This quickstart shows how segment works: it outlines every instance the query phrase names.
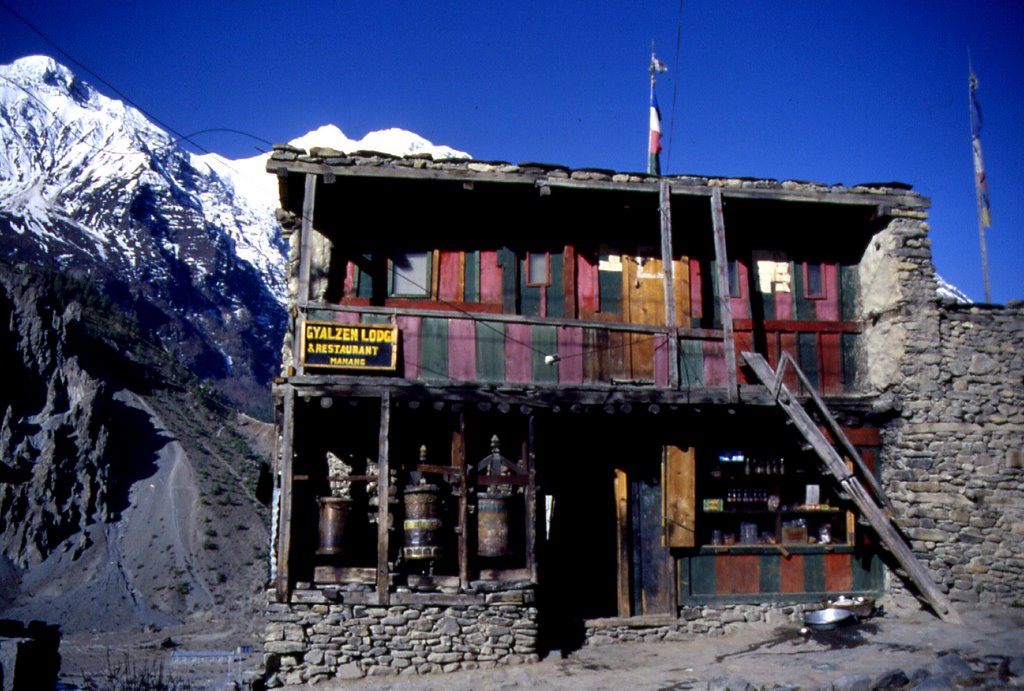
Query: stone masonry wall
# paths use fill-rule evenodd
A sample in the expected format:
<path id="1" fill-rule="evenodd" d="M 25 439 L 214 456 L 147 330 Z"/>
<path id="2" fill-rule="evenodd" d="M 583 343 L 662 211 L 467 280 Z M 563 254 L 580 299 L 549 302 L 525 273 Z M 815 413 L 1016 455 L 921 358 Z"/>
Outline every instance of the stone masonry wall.
<path id="1" fill-rule="evenodd" d="M 273 603 L 268 606 L 264 653 L 268 688 L 318 682 L 333 678 L 352 679 L 368 676 L 406 675 L 488 668 L 501 664 L 517 664 L 537 661 L 537 609 L 531 604 L 522 602 L 525 591 L 488 594 L 486 604 L 448 605 L 396 605 L 391 607 L 336 603 L 319 590 L 295 590 L 291 603 Z"/>
<path id="2" fill-rule="evenodd" d="M 938 298 L 926 224 L 916 211 L 897 218 L 875 239 L 862 264 L 863 315 L 867 322 L 864 353 L 871 385 L 887 404 L 888 423 L 883 427 L 883 483 L 896 508 L 896 522 L 911 540 L 912 547 L 954 602 L 1008 605 L 1024 603 L 1024 305 L 1016 301 L 1005 306 L 958 305 Z M 902 584 L 891 580 L 891 590 L 902 590 Z"/>

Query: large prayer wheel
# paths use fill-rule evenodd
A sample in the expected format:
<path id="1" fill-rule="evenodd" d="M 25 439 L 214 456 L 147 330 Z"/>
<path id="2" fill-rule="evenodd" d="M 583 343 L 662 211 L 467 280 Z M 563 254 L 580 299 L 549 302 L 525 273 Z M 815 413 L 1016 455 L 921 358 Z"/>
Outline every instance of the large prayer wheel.
<path id="1" fill-rule="evenodd" d="M 331 555 L 343 553 L 346 543 L 346 531 L 351 505 L 351 499 L 330 496 L 318 498 L 319 508 L 319 541 L 317 553 L 324 555 Z"/>
<path id="2" fill-rule="evenodd" d="M 439 541 L 442 522 L 440 515 L 440 499 L 438 486 L 432 485 L 421 485 L 405 489 L 404 497 L 405 518 L 403 523 L 404 535 L 403 557 L 407 560 L 436 559 L 441 555 Z"/>
<path id="3" fill-rule="evenodd" d="M 501 557 L 509 555 L 509 496 L 504 494 L 481 493 L 478 497 L 477 515 L 478 519 L 477 528 L 477 555 L 484 557 Z"/>

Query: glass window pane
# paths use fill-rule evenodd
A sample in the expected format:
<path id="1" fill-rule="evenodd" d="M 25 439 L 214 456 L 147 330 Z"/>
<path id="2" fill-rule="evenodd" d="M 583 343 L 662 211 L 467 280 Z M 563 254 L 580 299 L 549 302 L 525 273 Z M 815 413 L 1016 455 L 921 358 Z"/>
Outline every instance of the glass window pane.
<path id="1" fill-rule="evenodd" d="M 430 267 L 430 252 L 409 252 L 394 255 L 392 259 L 392 295 L 425 297 L 430 295 L 431 276 Z"/>
<path id="2" fill-rule="evenodd" d="M 528 270 L 527 283 L 530 285 L 548 285 L 549 281 L 549 255 L 546 253 L 528 253 L 527 270 Z"/>

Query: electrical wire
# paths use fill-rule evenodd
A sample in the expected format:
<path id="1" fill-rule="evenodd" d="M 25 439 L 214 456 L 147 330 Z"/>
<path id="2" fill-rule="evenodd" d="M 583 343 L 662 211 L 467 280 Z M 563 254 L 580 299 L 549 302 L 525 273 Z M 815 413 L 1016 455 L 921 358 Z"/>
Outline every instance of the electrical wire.
<path id="1" fill-rule="evenodd" d="M 680 52 L 682 24 L 683 4 L 683 0 L 679 0 L 679 9 L 677 25 L 676 50 L 675 54 L 676 78 L 673 79 L 673 87 L 672 110 L 670 118 L 668 147 L 666 153 L 666 175 L 670 169 L 675 116 L 679 81 L 681 73 Z"/>

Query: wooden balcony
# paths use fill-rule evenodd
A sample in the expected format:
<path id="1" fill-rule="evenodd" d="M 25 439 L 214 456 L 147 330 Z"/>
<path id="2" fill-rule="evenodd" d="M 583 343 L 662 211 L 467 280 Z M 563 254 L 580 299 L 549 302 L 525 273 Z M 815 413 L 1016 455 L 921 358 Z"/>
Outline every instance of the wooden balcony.
<path id="1" fill-rule="evenodd" d="M 518 316 L 504 314 L 443 311 L 425 309 L 312 304 L 298 315 L 300 319 L 341 324 L 395 324 L 400 329 L 395 371 L 376 372 L 296 366 L 295 383 L 374 382 L 376 386 L 505 387 L 603 392 L 610 390 L 690 393 L 700 400 L 725 400 L 730 383 L 723 330 Z M 733 331 L 736 351 L 761 349 L 773 366 L 781 352 L 790 352 L 824 396 L 857 394 L 854 351 L 861 326 L 858 322 L 800 321 L 735 319 Z M 735 381 L 739 386 L 756 383 L 738 370 Z M 301 339 L 296 339 L 296 351 L 301 347 Z"/>

